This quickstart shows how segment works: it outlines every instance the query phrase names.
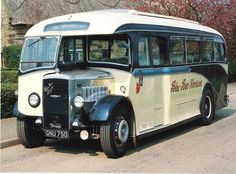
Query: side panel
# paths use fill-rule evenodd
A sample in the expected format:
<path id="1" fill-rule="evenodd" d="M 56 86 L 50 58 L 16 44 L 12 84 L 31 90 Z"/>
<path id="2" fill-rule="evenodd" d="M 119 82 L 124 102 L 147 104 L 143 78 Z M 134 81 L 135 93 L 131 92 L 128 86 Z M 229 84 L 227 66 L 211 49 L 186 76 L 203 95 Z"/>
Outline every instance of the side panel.
<path id="1" fill-rule="evenodd" d="M 164 68 L 157 68 L 137 69 L 133 72 L 133 76 L 131 80 L 130 91 L 130 97 L 133 104 L 136 119 L 137 135 L 139 135 L 153 130 L 159 127 L 173 123 L 177 122 L 185 118 L 187 113 L 186 110 L 187 110 L 188 98 L 187 99 L 188 90 L 181 90 L 181 85 L 183 79 L 187 80 L 189 68 L 185 67 L 166 67 Z M 139 83 L 140 76 L 143 76 L 143 84 L 140 88 L 140 92 L 136 94 L 136 84 Z"/>
<path id="2" fill-rule="evenodd" d="M 228 64 L 224 63 L 220 64 L 219 71 L 217 68 L 216 70 L 216 84 L 219 84 L 220 83 L 219 93 L 219 97 L 217 98 L 216 105 L 216 110 L 220 109 L 227 106 L 228 104 L 226 98 L 225 98 L 227 94 L 228 75 Z"/>
<path id="3" fill-rule="evenodd" d="M 168 67 L 164 68 L 152 68 L 153 74 L 151 75 L 147 75 L 143 77 L 143 87 L 142 85 L 140 91 L 137 95 L 134 90 L 130 90 L 130 96 L 133 106 L 135 114 L 136 124 L 136 134 L 140 135 L 165 127 L 182 121 L 195 116 L 200 113 L 199 106 L 203 87 L 207 80 L 203 75 L 189 72 L 191 68 L 185 67 Z M 132 77 L 131 82 L 130 88 L 135 90 L 135 84 L 138 83 L 139 79 L 138 77 Z M 196 85 L 197 81 L 199 83 Z M 145 75 L 145 69 L 144 72 Z"/>
<path id="4" fill-rule="evenodd" d="M 155 82 L 155 76 L 145 76 L 144 74 L 143 79 L 143 84 L 140 88 L 140 92 L 136 93 L 136 86 L 139 82 L 139 77 L 132 77 L 129 91 L 130 95 L 130 98 L 132 102 L 135 114 L 136 123 L 137 135 L 141 132 L 148 130 L 153 129 L 157 120 L 155 120 L 154 116 L 154 112 L 158 112 L 164 106 L 155 107 L 155 100 L 159 100 L 158 99 L 155 95 L 155 89 L 154 90 Z"/>
<path id="5" fill-rule="evenodd" d="M 228 74 L 228 65 L 225 63 L 220 63 L 222 64 L 217 63 L 213 63 L 211 64 L 200 65 L 192 66 L 191 69 L 192 69 L 191 72 L 192 72 L 203 75 L 210 83 L 212 86 L 215 99 L 216 110 L 220 109 L 226 106 L 227 106 L 227 101 L 226 103 L 225 97 L 227 93 Z"/>
<path id="6" fill-rule="evenodd" d="M 97 70 L 104 71 L 108 72 L 112 74 L 112 79 L 109 79 L 109 83 L 107 83 L 107 87 L 108 86 L 110 91 L 108 92 L 111 94 L 119 95 L 127 97 L 129 97 L 130 94 L 129 93 L 131 74 L 129 72 L 121 70 L 114 69 L 108 68 L 92 68 L 92 67 L 89 69 L 93 70 Z"/>
<path id="7" fill-rule="evenodd" d="M 225 99 L 227 84 L 227 64 L 220 65 L 218 64 L 199 64 L 201 65 L 178 66 L 174 67 L 152 68 L 140 70 L 134 70 L 130 86 L 130 98 L 132 102 L 135 114 L 136 124 L 136 134 L 139 135 L 146 133 L 171 125 L 196 116 L 200 114 L 200 108 L 199 108 L 203 90 L 207 83 L 211 84 L 216 102 L 216 110 L 225 106 L 226 106 Z M 140 75 L 143 75 L 143 86 L 141 86 L 139 94 L 135 92 L 136 85 L 139 81 Z"/>
<path id="8" fill-rule="evenodd" d="M 46 74 L 52 73 L 55 71 L 50 71 L 46 70 L 48 71 L 38 71 L 23 75 L 19 76 L 18 79 L 18 109 L 21 114 L 29 116 L 43 116 L 42 94 L 43 82 L 43 76 Z M 40 96 L 41 100 L 40 104 L 38 107 L 34 108 L 31 107 L 28 102 L 28 98 L 31 93 L 36 93 Z"/>
<path id="9" fill-rule="evenodd" d="M 187 114 L 186 118 L 191 118 L 189 117 L 195 116 L 200 114 L 200 103 L 202 95 L 203 89 L 205 85 L 208 81 L 204 75 L 198 73 L 190 72 L 188 75 L 188 101 L 187 110 L 186 110 L 188 114 Z"/>
<path id="10" fill-rule="evenodd" d="M 163 93 L 163 97 L 170 96 L 170 105 L 165 108 L 167 110 L 169 110 L 167 118 L 168 118 L 168 122 L 166 122 L 166 124 L 170 124 L 178 122 L 186 118 L 188 114 L 187 110 L 188 100 L 188 87 L 185 85 L 189 82 L 187 80 L 188 74 L 188 72 L 183 72 L 185 73 L 181 73 L 166 75 L 164 76 L 167 76 L 165 83 L 168 84 L 170 84 L 165 87 L 170 90 L 165 92 L 168 92 L 164 94 Z"/>

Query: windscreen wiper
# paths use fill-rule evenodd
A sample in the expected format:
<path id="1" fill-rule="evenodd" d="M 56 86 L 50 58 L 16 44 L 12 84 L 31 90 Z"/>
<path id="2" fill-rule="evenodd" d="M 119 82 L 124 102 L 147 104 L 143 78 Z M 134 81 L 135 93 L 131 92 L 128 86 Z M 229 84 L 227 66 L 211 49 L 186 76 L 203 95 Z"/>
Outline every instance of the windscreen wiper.
<path id="1" fill-rule="evenodd" d="M 36 40 L 28 45 L 26 46 L 29 47 L 38 42 L 45 39 L 47 37 L 40 37 L 40 38 Z"/>

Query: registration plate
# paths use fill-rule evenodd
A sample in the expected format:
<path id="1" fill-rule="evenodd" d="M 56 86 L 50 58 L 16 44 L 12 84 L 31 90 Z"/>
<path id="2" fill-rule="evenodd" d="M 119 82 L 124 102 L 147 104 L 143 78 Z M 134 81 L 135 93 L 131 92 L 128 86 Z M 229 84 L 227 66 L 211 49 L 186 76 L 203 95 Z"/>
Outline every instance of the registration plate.
<path id="1" fill-rule="evenodd" d="M 67 139 L 69 138 L 69 131 L 59 130 L 53 130 L 45 129 L 44 132 L 45 132 L 45 136 L 48 137 L 56 138 Z"/>

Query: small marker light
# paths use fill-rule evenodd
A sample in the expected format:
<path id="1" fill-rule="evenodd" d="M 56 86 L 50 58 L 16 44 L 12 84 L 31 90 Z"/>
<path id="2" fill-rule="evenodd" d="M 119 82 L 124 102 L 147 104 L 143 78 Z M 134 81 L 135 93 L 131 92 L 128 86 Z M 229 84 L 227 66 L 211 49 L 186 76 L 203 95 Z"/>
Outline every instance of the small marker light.
<path id="1" fill-rule="evenodd" d="M 87 130 L 82 130 L 80 133 L 80 138 L 83 140 L 87 140 L 89 138 L 89 134 Z"/>

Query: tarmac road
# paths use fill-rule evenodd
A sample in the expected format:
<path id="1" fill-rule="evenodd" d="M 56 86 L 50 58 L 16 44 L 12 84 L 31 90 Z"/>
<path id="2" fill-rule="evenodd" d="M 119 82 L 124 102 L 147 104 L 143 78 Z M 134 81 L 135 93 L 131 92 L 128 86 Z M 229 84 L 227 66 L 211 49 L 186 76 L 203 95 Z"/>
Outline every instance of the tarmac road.
<path id="1" fill-rule="evenodd" d="M 230 102 L 228 107 L 217 112 L 217 116 L 215 122 L 208 126 L 201 127 L 195 122 L 191 123 L 139 141 L 137 147 L 130 147 L 126 155 L 119 159 L 108 159 L 102 151 L 98 141 L 91 141 L 85 142 L 78 140 L 49 141 L 42 147 L 31 149 L 26 149 L 21 145 L 17 145 L 1 149 L 1 171 L 4 172 L 103 172 L 165 172 L 192 172 L 236 173 L 236 84 L 233 90 L 230 94 Z"/>

